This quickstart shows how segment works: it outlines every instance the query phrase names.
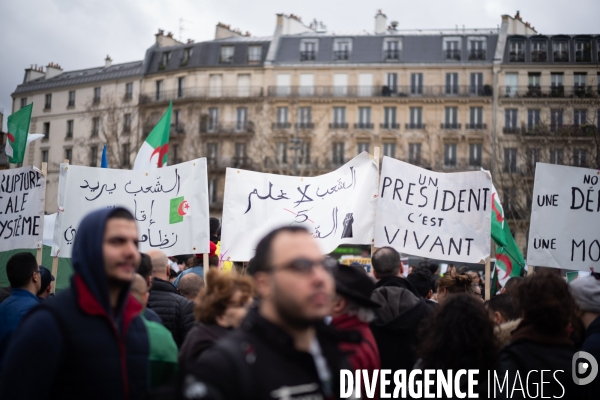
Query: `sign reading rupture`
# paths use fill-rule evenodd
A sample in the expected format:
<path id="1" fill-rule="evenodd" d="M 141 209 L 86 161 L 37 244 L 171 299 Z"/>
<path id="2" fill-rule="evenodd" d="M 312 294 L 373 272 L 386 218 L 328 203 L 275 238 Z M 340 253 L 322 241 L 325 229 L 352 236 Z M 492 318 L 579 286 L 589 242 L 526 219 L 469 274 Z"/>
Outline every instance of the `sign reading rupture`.
<path id="1" fill-rule="evenodd" d="M 228 168 L 226 174 L 221 243 L 221 254 L 224 260 L 239 261 L 247 261 L 254 256 L 256 245 L 267 233 L 276 228 L 301 225 L 307 229 L 320 245 L 323 253 L 331 253 L 339 244 L 371 244 L 373 239 L 373 228 L 377 188 L 377 168 L 367 152 L 363 152 L 338 169 L 325 175 L 310 177 L 285 176 Z"/>
<path id="2" fill-rule="evenodd" d="M 16 169 L 4 170 L 0 172 L 0 251 L 19 249 L 26 249 L 41 248 L 43 236 L 44 200 L 46 182 L 42 173 L 35 167 L 30 166 Z"/>
<path id="3" fill-rule="evenodd" d="M 528 265 L 581 270 L 600 269 L 600 171 L 592 169 L 537 163 L 535 177 L 527 257 Z"/>
<path id="4" fill-rule="evenodd" d="M 120 170 L 85 167 L 61 163 L 58 202 L 60 210 L 56 219 L 53 243 L 53 255 L 66 258 L 70 257 L 72 245 L 81 219 L 91 211 L 103 208 L 126 207 L 134 216 L 138 225 L 140 250 L 145 251 L 155 248 L 164 251 L 168 256 L 181 254 L 204 253 L 209 252 L 209 219 L 206 159 L 203 158 L 163 168 L 147 170 Z"/>
<path id="5" fill-rule="evenodd" d="M 490 240 L 491 218 L 490 206 L 492 179 L 486 172 L 435 173 L 389 157 L 383 157 L 375 226 L 375 247 L 390 246 L 403 253 L 430 258 L 462 262 L 483 263 L 490 252 Z"/>

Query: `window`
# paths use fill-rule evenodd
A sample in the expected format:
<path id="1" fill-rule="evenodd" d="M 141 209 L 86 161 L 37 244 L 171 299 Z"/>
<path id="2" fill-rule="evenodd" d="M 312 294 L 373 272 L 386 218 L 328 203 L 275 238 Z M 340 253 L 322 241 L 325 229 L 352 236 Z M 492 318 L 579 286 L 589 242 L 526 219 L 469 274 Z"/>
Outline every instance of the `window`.
<path id="1" fill-rule="evenodd" d="M 585 73 L 574 73 L 574 85 L 576 88 L 581 87 L 585 87 L 587 84 L 587 74 Z"/>
<path id="2" fill-rule="evenodd" d="M 333 128 L 345 128 L 346 126 L 346 118 L 345 107 L 334 107 L 333 110 Z"/>
<path id="3" fill-rule="evenodd" d="M 222 75 L 220 74 L 210 74 L 209 77 L 209 96 L 212 97 L 221 97 L 222 93 Z"/>
<path id="4" fill-rule="evenodd" d="M 396 73 L 387 73 L 386 76 L 386 86 L 383 90 L 383 95 L 389 95 L 397 93 L 398 87 L 398 74 Z"/>
<path id="5" fill-rule="evenodd" d="M 191 48 L 185 48 L 183 52 L 183 56 L 181 62 L 181 66 L 186 66 L 188 63 L 193 52 L 193 49 Z"/>
<path id="6" fill-rule="evenodd" d="M 410 115 L 410 123 L 409 123 L 407 128 L 412 129 L 421 129 L 424 127 L 422 123 L 422 108 L 420 107 L 410 107 L 409 111 Z"/>
<path id="7" fill-rule="evenodd" d="M 182 115 L 181 110 L 176 109 L 178 110 L 173 110 L 173 121 L 172 125 L 174 126 L 176 134 L 177 133 L 183 133 Z"/>
<path id="8" fill-rule="evenodd" d="M 125 114 L 124 115 L 124 121 L 123 132 L 125 133 L 129 133 L 131 130 L 132 115 L 131 113 L 127 113 Z"/>
<path id="9" fill-rule="evenodd" d="M 581 167 L 585 167 L 587 166 L 586 159 L 587 153 L 585 149 L 575 149 L 573 152 L 573 166 Z"/>
<path id="10" fill-rule="evenodd" d="M 124 143 L 121 147 L 121 157 L 122 163 L 121 163 L 123 168 L 130 168 L 130 144 L 128 143 Z"/>
<path id="11" fill-rule="evenodd" d="M 486 60 L 486 55 L 485 44 L 486 46 L 485 38 L 474 38 L 469 40 L 469 60 Z"/>
<path id="12" fill-rule="evenodd" d="M 163 52 L 161 56 L 161 63 L 159 67 L 159 69 L 165 69 L 168 64 L 171 57 L 171 52 Z"/>
<path id="13" fill-rule="evenodd" d="M 248 109 L 245 107 L 238 107 L 236 111 L 236 129 L 238 130 L 242 130 L 246 128 L 247 126 Z"/>
<path id="14" fill-rule="evenodd" d="M 219 109 L 215 107 L 211 107 L 208 111 L 209 111 L 208 126 L 208 131 L 214 131 L 218 128 L 219 124 Z"/>
<path id="15" fill-rule="evenodd" d="M 93 117 L 92 120 L 92 130 L 91 135 L 94 136 L 98 136 L 99 132 L 100 122 L 100 118 L 98 117 Z"/>
<path id="16" fill-rule="evenodd" d="M 209 182 L 209 188 L 208 186 L 209 194 L 209 200 L 210 204 L 213 204 L 217 202 L 217 180 L 212 178 Z"/>
<path id="17" fill-rule="evenodd" d="M 305 40 L 300 42 L 300 61 L 314 61 L 316 58 L 317 46 L 317 42 L 315 41 L 307 41 Z"/>
<path id="18" fill-rule="evenodd" d="M 287 164 L 287 143 L 285 142 L 277 142 L 276 145 L 276 162 L 279 164 Z"/>
<path id="19" fill-rule="evenodd" d="M 531 149 L 527 149 L 526 154 L 527 160 L 526 165 L 527 171 L 526 169 L 527 174 L 532 175 L 536 174 L 535 173 L 535 168 L 537 163 L 540 162 L 541 154 L 541 150 L 538 148 L 529 148 Z"/>
<path id="20" fill-rule="evenodd" d="M 310 163 L 310 143 L 301 143 L 300 146 L 300 150 L 298 160 L 298 164 L 305 165 L 311 164 Z"/>
<path id="21" fill-rule="evenodd" d="M 445 58 L 447 60 L 454 60 L 459 61 L 461 60 L 460 47 L 460 40 L 456 39 L 444 38 L 444 42 Z"/>
<path id="22" fill-rule="evenodd" d="M 44 135 L 43 140 L 47 140 L 49 139 L 50 129 L 50 122 L 44 122 L 43 125 L 43 133 Z"/>
<path id="23" fill-rule="evenodd" d="M 564 41 L 555 41 L 557 42 L 553 42 L 553 58 L 554 62 L 567 62 L 569 61 L 568 50 L 568 42 Z"/>
<path id="24" fill-rule="evenodd" d="M 47 150 L 43 150 L 41 151 L 42 157 L 42 162 L 48 163 L 49 155 L 49 151 Z"/>
<path id="25" fill-rule="evenodd" d="M 532 131 L 537 128 L 540 124 L 540 110 L 538 109 L 529 109 L 528 112 L 528 121 L 527 126 L 529 131 Z"/>
<path id="26" fill-rule="evenodd" d="M 235 146 L 234 168 L 238 168 L 243 166 L 247 163 L 246 156 L 246 144 L 244 143 L 236 143 Z"/>
<path id="27" fill-rule="evenodd" d="M 251 95 L 250 84 L 250 74 L 238 74 L 237 79 L 237 96 L 240 97 L 248 97 Z"/>
<path id="28" fill-rule="evenodd" d="M 397 40 L 385 40 L 384 45 L 384 58 L 385 60 L 396 61 L 400 59 L 400 48 L 399 41 Z"/>
<path id="29" fill-rule="evenodd" d="M 288 107 L 277 107 L 277 122 L 278 128 L 287 128 L 289 127 L 288 118 Z"/>
<path id="30" fill-rule="evenodd" d="M 21 108 L 23 108 L 27 106 L 27 97 L 21 97 Z"/>
<path id="31" fill-rule="evenodd" d="M 360 96 L 367 97 L 372 95 L 374 87 L 373 84 L 373 74 L 369 73 L 361 73 L 358 77 L 358 95 Z"/>
<path id="32" fill-rule="evenodd" d="M 67 120 L 67 125 L 66 138 L 72 138 L 73 136 L 73 134 L 74 120 Z"/>
<path id="33" fill-rule="evenodd" d="M 334 74 L 334 96 L 346 96 L 348 92 L 348 75 L 346 74 Z"/>
<path id="34" fill-rule="evenodd" d="M 457 159 L 456 155 L 457 151 L 457 144 L 453 143 L 449 143 L 451 144 L 444 144 L 444 166 L 447 167 L 455 167 L 457 164 Z"/>
<path id="35" fill-rule="evenodd" d="M 207 161 L 208 165 L 212 166 L 216 166 L 217 165 L 218 155 L 218 144 L 216 143 L 207 143 Z"/>
<path id="36" fill-rule="evenodd" d="M 158 101 L 163 100 L 163 81 L 161 80 L 157 80 L 155 84 L 156 85 L 155 100 Z"/>
<path id="37" fill-rule="evenodd" d="M 357 154 L 361 154 L 363 152 L 369 152 L 370 144 L 371 143 L 365 142 L 358 142 L 357 145 Z"/>
<path id="38" fill-rule="evenodd" d="M 69 161 L 69 163 L 71 163 L 72 157 L 72 148 L 65 148 L 64 157 L 64 159 Z"/>
<path id="39" fill-rule="evenodd" d="M 171 157 L 172 163 L 171 161 L 170 165 L 178 164 L 180 162 L 179 159 L 179 144 L 172 144 L 171 148 L 170 146 L 171 153 Z"/>
<path id="40" fill-rule="evenodd" d="M 550 162 L 551 164 L 555 164 L 562 165 L 563 163 L 563 150 L 561 149 L 551 149 L 550 152 Z"/>
<path id="41" fill-rule="evenodd" d="M 359 107 L 359 122 L 357 128 L 365 129 L 369 129 L 372 128 L 371 119 L 371 108 L 369 107 Z"/>
<path id="42" fill-rule="evenodd" d="M 51 109 L 52 99 L 52 94 L 46 94 L 45 97 L 45 104 L 44 109 L 49 110 L 47 109 Z"/>
<path id="43" fill-rule="evenodd" d="M 409 163 L 416 165 L 421 165 L 421 143 L 410 143 L 409 146 Z"/>
<path id="44" fill-rule="evenodd" d="M 299 128 L 312 128 L 312 116 L 311 107 L 300 107 L 299 110 Z"/>
<path id="45" fill-rule="evenodd" d="M 517 150 L 516 148 L 505 148 L 504 151 L 504 172 L 511 173 L 515 173 L 517 170 L 516 164 Z"/>
<path id="46" fill-rule="evenodd" d="M 344 143 L 342 142 L 334 142 L 332 145 L 332 163 L 335 165 L 340 165 L 344 164 Z"/>
<path id="47" fill-rule="evenodd" d="M 262 46 L 249 46 L 248 49 L 248 63 L 251 64 L 257 64 L 261 62 L 262 50 Z"/>
<path id="48" fill-rule="evenodd" d="M 352 44 L 351 40 L 347 39 L 334 39 L 334 50 L 333 52 L 334 60 L 339 61 L 344 61 L 349 60 L 349 56 L 351 51 Z"/>
<path id="49" fill-rule="evenodd" d="M 552 110 L 551 111 L 551 122 L 550 129 L 551 127 L 551 132 L 556 133 L 558 128 L 562 127 L 563 123 L 563 110 L 554 109 Z"/>
<path id="50" fill-rule="evenodd" d="M 185 93 L 185 77 L 178 77 L 177 80 L 177 97 L 179 98 L 183 98 Z"/>
<path id="51" fill-rule="evenodd" d="M 483 123 L 483 107 L 470 107 L 470 123 L 468 129 L 486 129 L 486 125 L 484 124 Z"/>
<path id="52" fill-rule="evenodd" d="M 539 72 L 536 72 L 532 73 L 528 73 L 528 86 L 531 87 L 535 86 L 536 87 L 540 87 L 541 79 L 541 75 Z"/>
<path id="53" fill-rule="evenodd" d="M 506 73 L 505 76 L 505 93 L 507 97 L 513 97 L 517 94 L 518 90 L 518 73 Z"/>
<path id="54" fill-rule="evenodd" d="M 564 74 L 562 73 L 551 73 L 551 95 L 555 97 L 562 97 L 564 94 L 564 88 L 563 84 Z"/>
<path id="55" fill-rule="evenodd" d="M 383 143 L 383 155 L 388 157 L 395 158 L 396 158 L 396 144 L 394 143 Z"/>
<path id="56" fill-rule="evenodd" d="M 93 102 L 95 103 L 99 103 L 101 100 L 101 88 L 99 87 L 97 87 L 93 89 L 94 91 L 93 98 Z"/>
<path id="57" fill-rule="evenodd" d="M 514 62 L 523 62 L 525 61 L 524 52 L 524 42 L 522 41 L 511 41 L 509 47 L 509 61 Z"/>
<path id="58" fill-rule="evenodd" d="M 458 94 L 458 73 L 446 73 L 446 89 L 445 93 L 448 94 Z"/>
<path id="59" fill-rule="evenodd" d="M 445 107 L 445 122 L 443 125 L 443 129 L 458 129 L 459 127 L 457 120 L 458 107 Z"/>
<path id="60" fill-rule="evenodd" d="M 471 73 L 470 76 L 470 93 L 476 95 L 483 95 L 483 73 Z"/>
<path id="61" fill-rule="evenodd" d="M 517 127 L 518 119 L 518 110 L 516 109 L 505 109 L 505 118 L 504 133 L 517 133 L 518 125 Z"/>
<path id="62" fill-rule="evenodd" d="M 546 62 L 547 60 L 547 55 L 546 42 L 544 41 L 533 41 L 531 44 L 531 61 L 534 62 Z"/>
<path id="63" fill-rule="evenodd" d="M 575 109 L 574 112 L 573 122 L 575 126 L 583 125 L 587 124 L 587 110 L 583 109 Z"/>
<path id="64" fill-rule="evenodd" d="M 575 54 L 576 62 L 591 62 L 591 43 L 588 41 L 576 41 L 575 44 Z"/>
<path id="65" fill-rule="evenodd" d="M 411 73 L 411 94 L 423 94 L 423 74 L 421 73 Z"/>
<path id="66" fill-rule="evenodd" d="M 470 143 L 469 146 L 469 166 L 481 167 L 482 163 L 482 144 L 480 143 Z"/>
<path id="67" fill-rule="evenodd" d="M 75 91 L 69 91 L 68 98 L 68 107 L 74 107 L 75 105 Z"/>
<path id="68" fill-rule="evenodd" d="M 398 126 L 396 118 L 397 111 L 396 107 L 384 107 L 384 123 L 382 127 L 388 129 L 396 129 L 399 127 Z"/>
<path id="69" fill-rule="evenodd" d="M 300 83 L 299 92 L 300 96 L 313 96 L 314 94 L 314 74 L 300 74 Z"/>

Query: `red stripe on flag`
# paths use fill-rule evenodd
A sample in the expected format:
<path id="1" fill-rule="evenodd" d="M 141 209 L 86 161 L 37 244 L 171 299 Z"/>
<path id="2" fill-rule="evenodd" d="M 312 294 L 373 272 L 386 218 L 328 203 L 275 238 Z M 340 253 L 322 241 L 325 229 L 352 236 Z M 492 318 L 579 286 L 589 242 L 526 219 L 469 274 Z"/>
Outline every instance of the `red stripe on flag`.
<path id="1" fill-rule="evenodd" d="M 7 133 L 7 137 L 9 141 L 14 143 L 15 142 L 15 138 L 14 137 L 11 133 Z"/>

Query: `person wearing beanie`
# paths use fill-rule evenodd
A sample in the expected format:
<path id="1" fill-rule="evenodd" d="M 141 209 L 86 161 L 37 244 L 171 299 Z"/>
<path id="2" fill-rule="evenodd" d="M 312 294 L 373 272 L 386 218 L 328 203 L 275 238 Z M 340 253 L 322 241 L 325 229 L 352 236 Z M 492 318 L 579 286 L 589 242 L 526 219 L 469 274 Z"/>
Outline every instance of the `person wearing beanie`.
<path id="1" fill-rule="evenodd" d="M 570 291 L 579 309 L 576 314 L 586 328 L 585 335 L 585 340 L 582 346 L 581 350 L 591 354 L 600 363 L 600 277 L 597 273 L 590 276 L 577 278 L 569 284 Z M 596 398 L 600 390 L 600 378 L 596 378 L 591 384 L 587 385 L 589 399 Z"/>

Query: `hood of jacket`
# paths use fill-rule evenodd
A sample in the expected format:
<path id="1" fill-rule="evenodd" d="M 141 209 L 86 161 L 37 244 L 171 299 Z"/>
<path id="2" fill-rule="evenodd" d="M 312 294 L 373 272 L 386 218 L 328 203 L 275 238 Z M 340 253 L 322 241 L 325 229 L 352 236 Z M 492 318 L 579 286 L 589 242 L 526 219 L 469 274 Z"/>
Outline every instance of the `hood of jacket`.
<path id="1" fill-rule="evenodd" d="M 413 330 L 419 323 L 424 316 L 432 312 L 432 308 L 426 304 L 425 300 L 416 296 L 409 290 L 403 287 L 393 286 L 381 286 L 373 292 L 371 299 L 381 305 L 380 309 L 375 310 L 377 317 L 373 324 L 376 326 L 392 330 L 403 331 Z"/>
<path id="2" fill-rule="evenodd" d="M 402 277 L 396 276 L 385 277 L 380 279 L 376 284 L 376 288 L 379 288 L 385 286 L 400 287 L 404 288 L 408 290 L 418 298 L 422 297 L 412 283 L 406 279 Z"/>
<path id="3" fill-rule="evenodd" d="M 82 282 L 98 304 L 109 316 L 114 314 L 110 305 L 108 281 L 105 270 L 103 256 L 103 240 L 107 221 L 116 211 L 123 211 L 130 212 L 123 208 L 117 207 L 112 209 L 104 209 L 92 212 L 83 218 L 78 228 L 73 246 L 72 255 L 72 263 L 75 273 L 72 279 L 72 286 L 79 289 Z M 121 315 L 128 298 L 131 285 L 129 285 L 121 293 L 117 303 L 116 312 L 116 316 Z"/>
<path id="4" fill-rule="evenodd" d="M 499 325 L 494 328 L 494 332 L 502 347 L 509 343 L 512 339 L 511 334 L 518 326 L 523 319 L 519 319 L 507 321 Z"/>

